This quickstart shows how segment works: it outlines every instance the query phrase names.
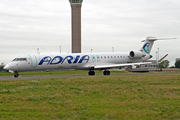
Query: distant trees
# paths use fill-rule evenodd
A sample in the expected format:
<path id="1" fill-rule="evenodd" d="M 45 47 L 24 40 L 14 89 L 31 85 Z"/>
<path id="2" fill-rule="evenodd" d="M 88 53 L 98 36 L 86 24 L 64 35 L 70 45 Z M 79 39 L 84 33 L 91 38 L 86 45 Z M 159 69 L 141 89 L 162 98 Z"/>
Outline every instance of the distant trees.
<path id="1" fill-rule="evenodd" d="M 168 67 L 170 62 L 167 60 L 163 60 L 160 64 L 159 62 L 159 67 L 162 68 L 167 68 Z"/>
<path id="2" fill-rule="evenodd" d="M 136 68 L 140 68 L 140 65 L 137 65 Z"/>
<path id="3" fill-rule="evenodd" d="M 175 65 L 176 68 L 180 68 L 180 60 L 176 62 Z"/>

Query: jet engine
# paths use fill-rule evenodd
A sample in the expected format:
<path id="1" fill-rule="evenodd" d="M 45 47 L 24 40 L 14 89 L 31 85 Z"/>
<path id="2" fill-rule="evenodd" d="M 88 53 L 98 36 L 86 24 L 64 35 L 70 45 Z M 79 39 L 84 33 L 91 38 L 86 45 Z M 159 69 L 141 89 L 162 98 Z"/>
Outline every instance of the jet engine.
<path id="1" fill-rule="evenodd" d="M 140 51 L 134 50 L 136 51 L 130 51 L 129 55 L 131 59 L 132 58 L 136 58 L 136 59 L 146 56 L 146 54 Z"/>

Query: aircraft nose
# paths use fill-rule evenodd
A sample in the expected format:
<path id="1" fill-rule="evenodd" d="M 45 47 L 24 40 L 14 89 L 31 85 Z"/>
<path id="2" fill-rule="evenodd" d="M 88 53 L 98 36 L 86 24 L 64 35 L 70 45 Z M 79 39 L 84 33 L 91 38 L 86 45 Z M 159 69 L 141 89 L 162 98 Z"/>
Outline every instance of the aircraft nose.
<path id="1" fill-rule="evenodd" d="M 9 65 L 7 65 L 2 69 L 9 70 Z"/>

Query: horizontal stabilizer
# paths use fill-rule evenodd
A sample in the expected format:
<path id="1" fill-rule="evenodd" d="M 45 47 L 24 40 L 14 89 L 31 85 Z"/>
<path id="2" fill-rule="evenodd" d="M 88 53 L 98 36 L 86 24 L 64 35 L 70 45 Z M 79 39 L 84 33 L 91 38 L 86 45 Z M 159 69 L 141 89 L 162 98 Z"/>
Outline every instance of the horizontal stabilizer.
<path id="1" fill-rule="evenodd" d="M 146 40 L 150 41 L 163 40 L 165 40 L 176 39 L 178 38 L 161 38 L 151 37 L 147 37 Z M 144 42 L 145 42 L 145 40 L 141 41 Z"/>

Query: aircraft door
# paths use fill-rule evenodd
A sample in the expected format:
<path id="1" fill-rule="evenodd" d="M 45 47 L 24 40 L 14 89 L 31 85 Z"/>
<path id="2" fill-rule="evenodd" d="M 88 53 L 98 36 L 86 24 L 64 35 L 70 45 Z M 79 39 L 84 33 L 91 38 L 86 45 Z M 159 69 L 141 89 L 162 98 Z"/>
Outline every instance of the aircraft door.
<path id="1" fill-rule="evenodd" d="M 20 70 L 20 67 L 18 63 L 15 65 L 15 68 L 18 70 Z"/>
<path id="2" fill-rule="evenodd" d="M 31 68 L 36 68 L 37 66 L 37 57 L 35 55 L 31 54 L 29 56 L 30 58 Z"/>

